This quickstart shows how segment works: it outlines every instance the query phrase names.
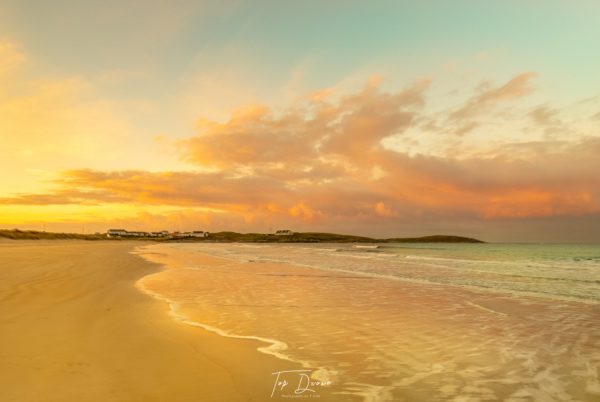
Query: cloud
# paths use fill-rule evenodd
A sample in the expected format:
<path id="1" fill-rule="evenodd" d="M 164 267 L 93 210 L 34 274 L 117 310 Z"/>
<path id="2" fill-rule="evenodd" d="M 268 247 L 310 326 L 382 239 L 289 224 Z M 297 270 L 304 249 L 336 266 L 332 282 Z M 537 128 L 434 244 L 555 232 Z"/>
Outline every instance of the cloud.
<path id="1" fill-rule="evenodd" d="M 463 127 L 467 127 L 471 124 L 473 124 L 472 120 L 482 116 L 481 114 L 488 111 L 496 106 L 512 101 L 520 99 L 532 93 L 534 89 L 531 81 L 538 75 L 534 72 L 524 72 L 515 76 L 501 86 L 494 87 L 487 83 L 482 84 L 477 92 L 471 97 L 460 107 L 450 114 L 448 120 L 455 123 L 458 122 Z M 457 134 L 465 134 L 464 130 Z"/>
<path id="2" fill-rule="evenodd" d="M 35 60 L 29 60 L 18 44 L 0 40 L 0 170 L 20 173 L 2 176 L 0 183 L 4 193 L 24 192 L 47 187 L 37 172 L 44 171 L 56 175 L 62 170 L 78 167 L 105 169 L 110 166 L 118 166 L 122 169 L 151 167 L 181 165 L 175 157 L 171 157 L 164 143 L 154 143 L 145 140 L 157 132 L 146 131 L 136 118 L 149 119 L 155 112 L 150 102 L 141 102 L 137 100 L 107 100 L 98 83 L 85 76 L 63 76 L 40 74 Z M 37 198 L 41 204 L 44 198 Z"/>
<path id="3" fill-rule="evenodd" d="M 67 205 L 71 204 L 86 205 L 98 205 L 102 203 L 123 201 L 124 200 L 101 191 L 84 191 L 64 189 L 60 189 L 47 194 L 19 194 L 7 197 L 0 198 L 0 205 L 29 205 L 33 206 L 56 205 Z"/>
<path id="4" fill-rule="evenodd" d="M 289 213 L 292 217 L 296 217 L 308 222 L 313 222 L 323 216 L 322 212 L 314 209 L 308 205 L 303 201 L 288 209 Z"/>
<path id="5" fill-rule="evenodd" d="M 556 111 L 552 109 L 547 106 L 543 105 L 544 106 L 539 106 L 532 110 L 529 114 L 533 121 L 543 126 L 553 125 L 556 124 Z"/>
<path id="6" fill-rule="evenodd" d="M 441 155 L 410 153 L 406 150 L 385 148 L 382 143 L 419 127 L 419 120 L 426 112 L 428 82 L 417 82 L 395 92 L 384 92 L 376 83 L 369 83 L 356 93 L 312 98 L 283 110 L 254 105 L 237 111 L 225 122 L 198 121 L 198 135 L 179 142 L 182 157 L 198 170 L 154 172 L 139 170 L 108 171 L 85 169 L 66 170 L 53 182 L 54 190 L 44 193 L 24 193 L 0 198 L 0 203 L 6 205 L 124 204 L 145 209 L 173 208 L 168 217 L 195 216 L 197 222 L 263 229 L 273 225 L 298 228 L 366 227 L 376 225 L 401 225 L 407 222 L 487 222 L 509 219 L 527 219 L 568 216 L 595 216 L 600 214 L 600 179 L 596 172 L 600 162 L 600 138 L 590 137 L 568 141 L 538 141 L 498 144 L 468 155 L 454 154 Z M 487 103 L 523 96 L 530 75 L 489 90 L 481 94 Z M 545 110 L 539 110 L 537 118 L 546 119 Z"/>
<path id="7" fill-rule="evenodd" d="M 166 205 L 190 208 L 199 207 L 245 214 L 268 214 L 294 218 L 305 221 L 321 221 L 336 217 L 377 216 L 398 217 L 398 210 L 404 216 L 435 213 L 449 216 L 466 215 L 488 218 L 585 214 L 600 212 L 599 194 L 600 180 L 595 173 L 595 168 L 600 162 L 600 139 L 590 139 L 578 144 L 563 144 L 562 149 L 542 152 L 536 143 L 525 146 L 513 156 L 488 156 L 460 160 L 445 158 L 419 156 L 413 157 L 384 149 L 372 154 L 373 160 L 361 160 L 358 171 L 344 170 L 324 184 L 318 177 L 289 182 L 286 178 L 265 170 L 260 174 L 240 176 L 227 173 L 122 171 L 110 172 L 79 170 L 65 172 L 57 183 L 59 190 L 49 194 L 24 194 L 0 199 L 2 204 L 32 204 L 108 203 L 115 202 L 142 205 Z M 388 174 L 374 181 L 360 171 L 376 164 Z"/>
<path id="8" fill-rule="evenodd" d="M 565 127 L 559 116 L 559 111 L 546 105 L 541 105 L 536 107 L 529 113 L 529 118 L 544 130 L 546 137 L 550 138 L 556 135 L 568 133 L 569 129 Z"/>
<path id="9" fill-rule="evenodd" d="M 339 156 L 351 156 L 358 158 L 364 153 L 381 147 L 380 141 L 386 137 L 400 133 L 408 127 L 417 110 L 424 105 L 424 95 L 429 83 L 424 81 L 413 84 L 398 93 L 386 93 L 379 91 L 377 84 L 369 82 L 359 93 L 329 101 L 321 97 L 313 98 L 305 104 L 278 113 L 263 106 L 251 106 L 235 111 L 227 122 L 223 123 L 202 120 L 198 122 L 199 135 L 181 142 L 181 147 L 186 161 L 204 167 L 239 170 L 248 168 L 260 172 L 282 170 L 284 165 L 287 177 L 302 176 L 315 176 L 315 172 L 337 174 L 345 163 L 340 163 Z"/>
<path id="10" fill-rule="evenodd" d="M 382 202 L 379 202 L 375 204 L 374 209 L 375 213 L 378 215 L 385 217 L 393 217 L 397 215 L 398 214 L 394 211 L 393 211 Z"/>
<path id="11" fill-rule="evenodd" d="M 521 98 L 529 94 L 533 91 L 533 87 L 530 81 L 538 75 L 534 72 L 523 72 L 510 79 L 509 81 L 500 87 L 487 89 L 477 96 L 474 100 L 485 103 L 491 103 Z"/>

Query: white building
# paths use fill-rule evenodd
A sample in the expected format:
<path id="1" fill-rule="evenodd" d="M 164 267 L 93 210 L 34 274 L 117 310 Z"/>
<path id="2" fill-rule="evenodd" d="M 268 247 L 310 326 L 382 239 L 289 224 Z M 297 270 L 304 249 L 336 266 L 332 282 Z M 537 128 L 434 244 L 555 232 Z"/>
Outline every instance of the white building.
<path id="1" fill-rule="evenodd" d="M 112 237 L 116 237 L 127 236 L 127 231 L 123 229 L 109 229 L 107 232 L 107 237 L 111 238 Z"/>
<path id="2" fill-rule="evenodd" d="M 190 237 L 203 238 L 208 237 L 209 232 L 200 231 L 186 232 L 174 232 L 172 235 L 168 230 L 164 230 L 157 232 L 129 231 L 122 229 L 109 229 L 106 234 L 108 238 L 135 237 L 157 237 L 164 238 L 168 237 L 185 238 L 192 238 Z"/>
<path id="3" fill-rule="evenodd" d="M 156 232 L 132 231 L 128 231 L 124 229 L 109 229 L 106 234 L 109 238 L 133 237 L 164 237 L 168 236 L 168 231 Z"/>

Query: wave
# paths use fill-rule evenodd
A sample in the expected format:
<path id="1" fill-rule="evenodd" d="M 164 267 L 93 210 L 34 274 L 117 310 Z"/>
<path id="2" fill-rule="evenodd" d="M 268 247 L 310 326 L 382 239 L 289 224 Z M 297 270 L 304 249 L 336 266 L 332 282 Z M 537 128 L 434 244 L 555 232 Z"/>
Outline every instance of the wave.
<path id="1" fill-rule="evenodd" d="M 318 253 L 318 259 L 312 258 L 322 249 L 315 247 L 310 255 L 305 254 L 306 247 L 298 248 L 290 247 L 293 251 L 304 250 L 299 253 L 290 253 L 281 254 L 278 250 L 276 255 L 267 252 L 275 249 L 267 247 L 265 253 L 257 258 L 262 262 L 267 262 L 287 264 L 326 271 L 332 271 L 381 279 L 447 286 L 456 286 L 478 291 L 534 296 L 562 300 L 596 304 L 600 302 L 600 297 L 594 296 L 589 288 L 564 289 L 545 286 L 544 288 L 539 288 L 539 282 L 525 283 L 513 283 L 509 278 L 522 278 L 537 281 L 546 279 L 555 283 L 561 282 L 575 284 L 595 285 L 599 283 L 594 279 L 567 277 L 554 276 L 559 272 L 550 266 L 539 262 L 529 261 L 495 261 L 475 260 L 430 256 L 409 255 L 404 259 L 399 255 L 382 252 L 360 252 L 349 247 L 340 249 L 336 252 Z M 245 262 L 247 256 L 240 253 L 223 253 L 221 249 L 203 248 L 202 251 L 223 258 Z M 453 270 L 450 276 L 437 271 L 439 268 Z M 520 273 L 523 267 L 534 268 L 534 271 Z M 423 267 L 437 270 L 434 272 L 421 271 Z M 413 259 L 418 265 L 405 265 Z M 359 263 L 351 263 L 351 259 Z"/>
<path id="2" fill-rule="evenodd" d="M 420 260 L 411 263 L 402 258 L 361 259 L 360 255 L 378 255 L 370 252 L 353 252 L 347 245 L 343 254 L 317 248 L 269 246 L 258 251 L 231 245 L 188 245 L 184 251 L 195 251 L 224 259 L 215 268 L 190 255 L 166 252 L 166 266 L 179 265 L 181 270 L 153 274 L 140 279 L 136 285 L 141 291 L 167 303 L 170 316 L 178 322 L 232 338 L 260 341 L 257 351 L 308 368 L 319 367 L 312 376 L 325 382 L 335 375 L 340 384 L 336 394 L 360 397 L 366 401 L 398 400 L 404 392 L 437 392 L 440 400 L 474 399 L 479 390 L 492 393 L 498 389 L 485 386 L 486 382 L 510 381 L 515 392 L 528 396 L 521 379 L 532 375 L 527 385 L 551 392 L 557 384 L 581 389 L 584 380 L 590 393 L 597 390 L 595 341 L 587 341 L 587 331 L 593 330 L 595 307 L 583 306 L 580 298 L 573 294 L 559 295 L 573 291 L 588 291 L 583 287 L 563 286 L 561 278 L 550 278 L 556 285 L 549 286 L 548 277 L 529 282 L 540 271 L 521 264 L 523 273 L 503 266 L 503 272 L 476 272 L 472 265 Z M 497 363 L 488 357 L 503 356 L 502 366 L 508 370 L 503 378 L 489 369 Z M 437 385 L 466 383 L 485 384 L 476 391 Z M 283 326 L 271 326 L 260 320 L 272 311 Z M 368 281 L 372 278 L 426 284 L 426 286 L 398 286 L 387 281 Z M 582 372 L 587 363 L 590 373 L 575 380 L 559 371 L 566 365 L 564 373 Z M 576 300 L 578 304 L 559 303 L 547 304 L 542 298 Z M 237 264 L 251 259 L 258 262 L 277 262 L 287 265 Z M 183 272 L 188 269 L 206 271 L 206 278 Z M 306 289 L 312 289 L 311 284 L 317 285 L 314 298 L 306 299 Z M 512 294 L 536 296 L 536 299 L 505 297 Z M 327 323 L 320 332 L 312 333 L 316 323 Z M 396 309 L 398 301 L 415 308 Z M 455 381 L 447 374 L 452 373 L 464 379 Z M 288 279 L 262 279 L 273 276 L 294 278 Z M 308 271 L 292 266 L 312 268 L 320 271 Z M 598 288 L 593 280 L 586 289 Z M 231 280 L 222 274 L 240 275 Z M 465 350 L 465 357 L 451 351 Z M 585 357 L 574 362 L 572 355 Z M 348 282 L 345 278 L 368 280 Z M 451 269 L 441 269 L 442 264 L 449 265 Z M 461 292 L 461 287 L 475 292 Z"/>
<path id="3" fill-rule="evenodd" d="M 267 346 L 260 346 L 256 349 L 262 353 L 273 356 L 281 360 L 288 361 L 300 365 L 304 368 L 311 369 L 311 377 L 322 382 L 331 381 L 336 373 L 334 370 L 322 367 L 305 360 L 296 359 L 283 352 L 289 349 L 288 345 L 284 342 L 279 340 L 263 337 L 256 335 L 246 335 L 236 334 L 223 329 L 193 320 L 181 312 L 180 304 L 164 295 L 149 289 L 144 284 L 144 280 L 155 275 L 159 275 L 163 272 L 158 272 L 140 278 L 135 284 L 136 288 L 154 298 L 166 303 L 169 307 L 169 315 L 177 321 L 183 324 L 200 328 L 224 337 L 239 339 L 247 339 L 256 341 L 267 344 Z M 138 250 L 134 253 L 143 257 L 145 253 Z"/>

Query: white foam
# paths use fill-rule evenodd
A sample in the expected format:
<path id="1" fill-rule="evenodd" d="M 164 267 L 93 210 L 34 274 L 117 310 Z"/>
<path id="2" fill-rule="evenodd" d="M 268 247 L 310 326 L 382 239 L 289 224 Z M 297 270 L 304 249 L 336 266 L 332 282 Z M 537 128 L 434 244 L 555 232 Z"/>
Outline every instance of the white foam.
<path id="1" fill-rule="evenodd" d="M 496 314 L 503 316 L 505 316 L 508 314 L 498 311 L 494 310 L 469 301 L 467 301 L 466 304 L 470 305 L 477 308 L 491 313 Z"/>
<path id="2" fill-rule="evenodd" d="M 161 294 L 148 289 L 143 283 L 145 279 L 161 273 L 154 273 L 139 279 L 135 285 L 141 291 L 151 296 L 168 304 L 169 308 L 169 315 L 179 322 L 188 325 L 201 328 L 219 335 L 230 338 L 255 340 L 269 345 L 265 346 L 260 346 L 256 349 L 262 353 L 273 356 L 279 359 L 299 364 L 304 368 L 312 369 L 311 377 L 315 379 L 323 382 L 332 380 L 336 372 L 333 370 L 317 366 L 307 361 L 293 358 L 289 355 L 282 352 L 288 349 L 288 345 L 284 342 L 279 340 L 253 335 L 245 335 L 235 334 L 220 328 L 192 320 L 181 312 L 179 304 Z M 139 255 L 143 256 L 143 252 L 138 252 Z"/>
<path id="3" fill-rule="evenodd" d="M 445 257 L 408 255 L 404 258 L 396 258 L 402 256 L 388 253 L 353 253 L 349 247 L 333 253 L 323 253 L 325 247 L 284 246 L 289 252 L 281 253 L 283 247 L 279 245 L 264 245 L 260 247 L 265 251 L 260 256 L 244 254 L 240 249 L 240 245 L 203 244 L 187 246 L 192 250 L 197 250 L 207 254 L 234 261 L 245 262 L 250 258 L 259 259 L 264 262 L 279 263 L 322 270 L 348 273 L 382 279 L 446 286 L 456 286 L 480 292 L 501 293 L 516 296 L 531 296 L 564 301 L 575 301 L 588 304 L 600 304 L 595 285 L 597 280 L 582 284 L 580 279 L 575 287 L 569 280 L 576 278 L 566 277 L 562 278 L 553 276 L 566 271 L 556 268 L 548 271 L 549 266 L 529 260 L 507 261 L 490 261 L 475 259 L 471 260 Z M 453 271 L 448 275 L 427 275 L 415 269 L 425 267 L 436 270 L 443 269 Z M 530 283 L 523 281 L 515 282 L 510 279 L 516 275 L 526 280 L 530 278 L 534 281 Z M 536 283 L 537 279 L 553 281 L 540 288 Z M 568 280 L 569 288 L 552 286 L 554 282 L 561 283 Z M 328 258 L 314 261 L 315 253 Z M 522 270 L 523 264 L 534 271 Z M 419 265 L 405 265 L 412 260 Z M 494 275 L 495 279 L 490 280 L 488 275 Z M 359 261 L 368 261 L 367 265 Z M 311 251 L 310 255 L 304 251 Z M 583 275 L 581 270 L 578 275 Z"/>
<path id="4" fill-rule="evenodd" d="M 487 399 L 494 397 L 494 387 L 487 387 L 487 383 L 504 384 L 513 389 L 523 383 L 521 387 L 509 396 L 507 400 L 517 400 L 534 396 L 544 401 L 549 392 L 569 397 L 565 387 L 568 383 L 557 366 L 547 364 L 545 359 L 557 356 L 570 362 L 564 355 L 564 345 L 573 345 L 568 336 L 568 344 L 560 338 L 546 348 L 539 346 L 536 337 L 550 341 L 552 337 L 570 333 L 569 326 L 547 333 L 543 331 L 525 330 L 529 326 L 537 328 L 536 320 L 524 320 L 519 316 L 504 313 L 468 300 L 464 300 L 447 309 L 450 313 L 455 312 L 457 317 L 465 316 L 464 303 L 486 312 L 467 311 L 492 329 L 497 322 L 506 322 L 514 325 L 503 329 L 511 329 L 500 338 L 491 337 L 487 342 L 491 342 L 490 350 L 501 352 L 503 362 L 520 361 L 518 367 L 526 367 L 522 370 L 510 365 L 511 369 L 502 380 L 487 372 L 490 366 L 484 363 L 459 369 L 452 359 L 444 360 L 444 364 L 418 365 L 417 357 L 404 356 L 397 361 L 406 361 L 411 370 L 402 371 L 400 378 L 391 375 L 385 379 L 390 385 L 372 385 L 368 375 L 380 373 L 384 366 L 370 365 L 364 367 L 365 376 L 352 378 L 355 382 L 345 382 L 337 393 L 362 397 L 366 401 L 393 401 L 393 390 L 400 388 L 424 387 L 428 377 L 432 376 L 431 383 L 437 383 L 441 373 L 452 373 L 468 383 L 468 387 L 462 387 L 460 381 L 448 382 L 438 390 L 446 399 L 460 401 Z M 432 285 L 455 286 L 485 292 L 518 295 L 542 296 L 554 299 L 585 301 L 575 297 L 569 298 L 552 293 L 543 294 L 547 289 L 542 286 L 539 292 L 519 291 L 515 289 L 484 288 L 486 281 L 476 281 L 470 266 L 464 277 L 446 277 L 441 271 L 439 277 L 431 276 L 435 271 L 427 267 L 434 261 L 419 261 L 418 265 L 410 263 L 410 268 L 419 267 L 422 271 L 415 271 L 421 275 L 404 277 L 399 275 L 411 275 L 412 271 L 404 270 L 407 263 L 396 272 L 376 262 L 360 263 L 346 259 L 347 253 L 334 253 L 329 257 L 315 248 L 314 252 L 307 254 L 308 247 L 299 248 L 262 246 L 260 252 L 241 251 L 238 245 L 219 245 L 185 246 L 190 251 L 202 252 L 234 262 L 244 262 L 252 255 L 253 260 L 280 262 L 287 265 L 302 266 L 325 271 L 344 272 L 352 275 Z M 216 327 L 191 320 L 182 312 L 187 305 L 177 303 L 143 288 L 143 281 L 139 280 L 139 285 L 145 292 L 168 303 L 170 315 L 179 322 L 204 329 L 225 337 L 256 340 L 264 344 L 257 348 L 260 352 L 310 368 L 310 362 L 292 358 L 295 352 L 304 357 L 300 350 L 290 350 L 288 344 L 280 340 L 254 335 L 240 335 Z M 596 357 L 590 358 L 586 349 L 583 363 L 577 362 L 579 370 L 575 375 L 581 378 L 580 387 L 585 389 L 589 394 L 598 395 L 600 390 L 597 373 Z M 326 381 L 334 374 L 343 377 L 347 366 L 337 365 L 339 373 L 322 368 L 316 371 L 313 378 Z M 337 354 L 352 354 L 357 350 L 348 348 L 343 351 L 332 352 L 333 358 L 323 359 L 321 365 L 326 366 L 337 360 Z M 485 359 L 484 347 L 464 349 L 471 360 L 480 356 Z M 471 345 L 458 334 L 448 334 L 462 347 Z M 424 350 L 436 352 L 435 347 L 443 349 L 444 345 L 439 343 Z M 373 356 L 366 359 L 392 359 L 396 357 L 392 354 L 384 357 Z M 308 360 L 320 361 L 321 357 L 307 355 Z M 367 286 L 376 285 L 373 281 L 359 281 Z M 581 364 L 588 362 L 587 371 L 581 370 Z M 521 381 L 530 374 L 532 378 L 528 382 Z M 386 370 L 395 373 L 389 365 Z M 458 279 L 466 282 L 457 284 Z M 541 362 L 547 368 L 542 370 Z M 343 264 L 350 262 L 346 269 Z M 377 254 L 373 253 L 353 253 L 358 254 Z M 554 320 L 548 320 L 550 326 Z M 342 330 L 337 333 L 345 334 Z M 425 332 L 424 337 L 430 336 Z M 563 304 L 554 304 L 559 307 Z"/>

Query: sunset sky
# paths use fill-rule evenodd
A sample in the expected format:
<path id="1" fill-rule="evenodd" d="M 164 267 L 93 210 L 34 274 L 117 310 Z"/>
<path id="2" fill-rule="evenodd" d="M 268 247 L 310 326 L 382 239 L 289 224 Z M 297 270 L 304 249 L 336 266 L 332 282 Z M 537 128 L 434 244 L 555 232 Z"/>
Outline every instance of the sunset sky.
<path id="1" fill-rule="evenodd" d="M 83 232 L 104 231 L 110 227 L 147 230 L 326 231 L 382 237 L 457 234 L 493 241 L 600 242 L 600 1 L 310 1 L 128 1 L 37 1 L 1 0 L 0 11 L 0 227 Z"/>

